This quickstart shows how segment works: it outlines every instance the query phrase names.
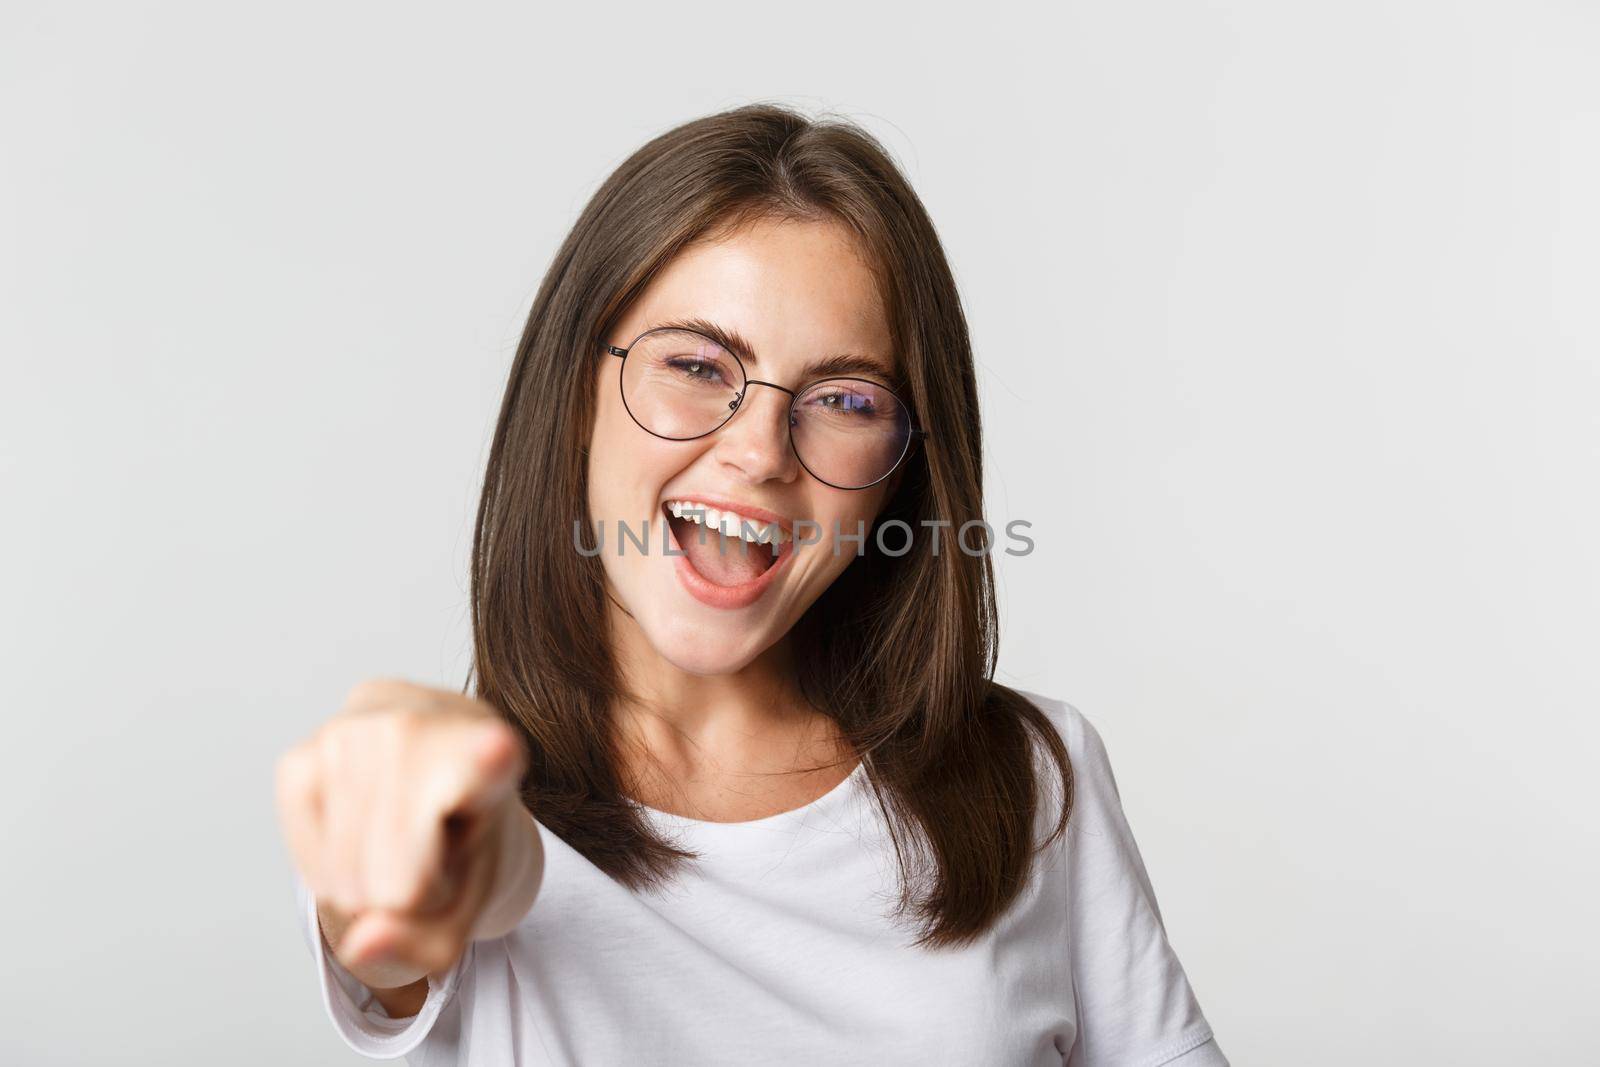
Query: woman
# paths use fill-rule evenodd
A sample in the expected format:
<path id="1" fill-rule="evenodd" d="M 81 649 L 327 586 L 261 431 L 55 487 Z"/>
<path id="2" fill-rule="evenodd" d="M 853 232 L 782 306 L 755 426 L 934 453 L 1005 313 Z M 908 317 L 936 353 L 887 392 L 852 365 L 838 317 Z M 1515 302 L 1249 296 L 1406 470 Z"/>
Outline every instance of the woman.
<path id="1" fill-rule="evenodd" d="M 1226 1064 L 1170 946 L 1097 732 L 1073 706 L 992 682 L 997 628 L 991 563 L 982 530 L 981 446 L 972 353 L 954 281 L 926 211 L 879 144 L 854 126 L 759 104 L 693 121 L 646 144 L 612 175 L 584 210 L 536 296 L 505 392 L 477 519 L 472 574 L 475 698 L 386 679 L 357 686 L 342 712 L 279 762 L 278 797 L 326 1009 L 356 1051 L 428 1064 L 707 1063 Z"/>

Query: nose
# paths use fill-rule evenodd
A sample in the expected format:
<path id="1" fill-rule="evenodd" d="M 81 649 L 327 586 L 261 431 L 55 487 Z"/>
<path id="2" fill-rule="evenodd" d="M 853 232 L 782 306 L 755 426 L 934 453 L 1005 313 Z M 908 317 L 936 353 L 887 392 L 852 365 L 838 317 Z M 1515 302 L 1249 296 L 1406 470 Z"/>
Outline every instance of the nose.
<path id="1" fill-rule="evenodd" d="M 745 391 L 733 415 L 719 431 L 715 453 L 718 460 L 741 470 L 750 482 L 770 480 L 791 481 L 797 476 L 798 464 L 790 444 L 788 421 L 791 396 L 782 389 L 765 387 L 762 382 L 746 382 Z"/>

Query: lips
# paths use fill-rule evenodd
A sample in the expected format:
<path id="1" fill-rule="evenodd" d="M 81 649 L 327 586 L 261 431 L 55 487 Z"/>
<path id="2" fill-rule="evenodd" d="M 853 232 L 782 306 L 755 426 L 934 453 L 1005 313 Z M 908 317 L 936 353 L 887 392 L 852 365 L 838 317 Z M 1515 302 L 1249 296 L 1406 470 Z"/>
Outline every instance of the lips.
<path id="1" fill-rule="evenodd" d="M 774 583 L 793 555 L 794 544 L 792 536 L 775 545 L 744 544 L 737 538 L 725 538 L 690 520 L 672 517 L 662 503 L 671 539 L 674 569 L 680 582 L 691 595 L 708 606 L 733 611 L 754 604 Z M 708 570 L 722 569 L 720 559 L 707 553 L 722 553 L 730 543 L 740 546 L 734 552 L 750 552 L 759 563 L 765 561 L 763 569 L 751 579 L 737 582 L 714 581 L 692 561 L 697 555 Z M 713 506 L 724 506 L 748 519 L 777 523 L 788 532 L 787 521 L 771 512 L 705 497 L 683 495 L 670 498 L 676 500 L 688 499 Z M 731 566 L 721 577 L 734 573 L 740 568 Z"/>

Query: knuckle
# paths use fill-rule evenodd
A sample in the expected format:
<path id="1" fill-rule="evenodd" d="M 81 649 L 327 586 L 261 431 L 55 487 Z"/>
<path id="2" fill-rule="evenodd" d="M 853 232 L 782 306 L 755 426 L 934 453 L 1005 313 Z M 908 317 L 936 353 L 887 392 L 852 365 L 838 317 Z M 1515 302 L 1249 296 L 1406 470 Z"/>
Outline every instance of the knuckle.
<path id="1" fill-rule="evenodd" d="M 425 708 L 437 705 L 439 694 L 435 689 L 392 676 L 378 676 L 358 681 L 347 693 L 344 706 L 348 710 L 373 710 L 400 707 L 418 707 Z"/>
<path id="2" fill-rule="evenodd" d="M 276 761 L 274 775 L 276 791 L 280 801 L 288 802 L 302 799 L 310 789 L 315 779 L 315 773 L 305 749 L 301 746 L 296 746 L 280 755 Z"/>
<path id="3" fill-rule="evenodd" d="M 318 726 L 307 743 L 306 748 L 312 751 L 319 751 L 327 747 L 331 739 L 336 737 L 343 733 L 347 720 L 341 716 L 336 716 L 326 720 Z"/>
<path id="4" fill-rule="evenodd" d="M 384 702 L 393 698 L 396 688 L 403 684 L 396 679 L 385 676 L 362 679 L 355 683 L 347 693 L 345 701 L 346 706 L 367 706 Z"/>
<path id="5" fill-rule="evenodd" d="M 331 720 L 318 729 L 314 745 L 316 758 L 322 766 L 337 766 L 345 757 L 348 749 L 349 731 L 348 724 L 341 720 Z"/>
<path id="6" fill-rule="evenodd" d="M 415 731 L 414 722 L 415 714 L 407 709 L 386 709 L 335 717 L 323 726 L 319 743 L 329 758 L 339 762 L 345 762 L 376 752 L 391 754 L 404 745 Z"/>
<path id="7" fill-rule="evenodd" d="M 375 735 L 375 741 L 393 750 L 399 750 L 409 743 L 421 730 L 424 721 L 421 713 L 409 708 L 399 708 L 376 719 L 371 725 Z"/>

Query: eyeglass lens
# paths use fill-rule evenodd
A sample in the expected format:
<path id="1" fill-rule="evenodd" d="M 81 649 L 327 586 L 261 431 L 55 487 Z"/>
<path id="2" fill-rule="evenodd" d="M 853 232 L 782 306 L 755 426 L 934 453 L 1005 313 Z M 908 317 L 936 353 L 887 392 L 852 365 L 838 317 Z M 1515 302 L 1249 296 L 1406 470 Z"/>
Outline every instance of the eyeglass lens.
<path id="1" fill-rule="evenodd" d="M 662 330 L 648 333 L 637 340 L 623 361 L 622 394 L 630 415 L 647 431 L 667 439 L 686 440 L 710 434 L 733 416 L 747 384 L 740 363 L 731 353 L 706 337 L 688 331 Z M 906 451 L 911 429 L 910 411 L 890 390 L 875 383 L 853 378 L 831 378 L 810 384 L 793 400 L 790 429 L 794 448 L 802 464 L 820 480 L 840 488 L 862 488 L 881 480 L 897 466 Z"/>

